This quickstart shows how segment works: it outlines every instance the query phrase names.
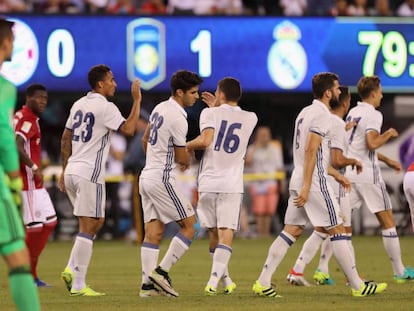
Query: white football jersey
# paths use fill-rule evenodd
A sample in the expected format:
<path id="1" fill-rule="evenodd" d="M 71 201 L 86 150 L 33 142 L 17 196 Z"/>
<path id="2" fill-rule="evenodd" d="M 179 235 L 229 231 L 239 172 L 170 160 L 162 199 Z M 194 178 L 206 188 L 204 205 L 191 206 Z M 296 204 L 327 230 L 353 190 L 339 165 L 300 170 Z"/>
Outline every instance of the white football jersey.
<path id="1" fill-rule="evenodd" d="M 363 164 L 363 169 L 361 173 L 357 175 L 356 170 L 346 169 L 346 176 L 351 182 L 372 183 L 378 183 L 383 181 L 381 174 L 376 151 L 371 151 L 367 148 L 366 141 L 366 134 L 370 131 L 374 131 L 381 133 L 383 118 L 382 114 L 378 111 L 370 104 L 362 102 L 358 102 L 357 106 L 351 109 L 348 114 L 346 120 L 356 122 L 357 124 L 354 128 L 347 132 L 348 144 L 348 157 L 357 159 Z"/>
<path id="2" fill-rule="evenodd" d="M 186 143 L 186 137 L 188 129 L 187 114 L 185 110 L 170 96 L 169 100 L 162 102 L 155 107 L 149 118 L 150 130 L 147 146 L 146 157 L 146 164 L 141 174 L 142 178 L 158 180 L 164 182 L 169 182 L 170 178 L 174 180 L 175 176 L 174 170 L 176 166 L 175 157 L 174 146 L 185 147 Z"/>
<path id="3" fill-rule="evenodd" d="M 313 172 L 312 183 L 310 191 L 321 191 L 322 189 L 326 189 L 327 168 L 330 160 L 329 139 L 331 123 L 332 119 L 331 114 L 327 107 L 321 102 L 315 99 L 314 99 L 312 104 L 302 109 L 296 118 L 293 142 L 293 154 L 294 168 L 290 182 L 289 187 L 290 190 L 301 190 L 303 183 L 303 175 L 305 156 L 305 151 L 308 134 L 312 132 L 318 134 L 321 138 L 321 144 L 317 152 L 315 168 Z"/>
<path id="4" fill-rule="evenodd" d="M 331 119 L 330 140 L 329 145 L 330 143 L 330 149 L 337 149 L 341 150 L 344 156 L 347 156 L 347 138 L 346 131 L 345 127 L 346 125 L 345 121 L 336 115 L 331 113 Z M 328 175 L 328 180 L 335 192 L 336 197 L 339 197 L 339 193 L 340 185 L 332 176 Z M 340 170 L 343 175 L 345 172 L 345 168 Z"/>
<path id="5" fill-rule="evenodd" d="M 242 110 L 239 106 L 231 106 L 227 104 L 223 104 L 217 107 L 209 108 L 204 109 L 200 116 L 200 131 L 210 128 L 214 129 L 214 138 L 212 143 L 205 151 L 199 167 L 198 188 L 198 192 L 231 193 L 243 193 L 243 181 L 244 159 L 250 137 L 257 122 L 257 117 L 255 113 Z"/>
<path id="6" fill-rule="evenodd" d="M 65 170 L 65 174 L 71 174 L 83 177 L 95 183 L 105 183 L 105 165 L 109 150 L 109 142 L 112 131 L 117 131 L 125 121 L 119 110 L 114 103 L 110 102 L 102 95 L 97 93 L 90 92 L 74 103 L 70 111 L 69 117 L 66 123 L 66 128 L 72 131 L 72 153 L 68 160 L 68 163 Z"/>

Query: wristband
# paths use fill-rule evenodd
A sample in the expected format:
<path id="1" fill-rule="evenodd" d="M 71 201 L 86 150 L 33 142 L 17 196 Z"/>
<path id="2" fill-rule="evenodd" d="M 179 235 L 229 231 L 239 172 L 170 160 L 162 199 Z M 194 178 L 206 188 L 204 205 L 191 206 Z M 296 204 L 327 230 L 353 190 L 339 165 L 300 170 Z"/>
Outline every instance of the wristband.
<path id="1" fill-rule="evenodd" d="M 31 168 L 33 171 L 36 171 L 40 168 L 35 164 L 33 164 Z"/>

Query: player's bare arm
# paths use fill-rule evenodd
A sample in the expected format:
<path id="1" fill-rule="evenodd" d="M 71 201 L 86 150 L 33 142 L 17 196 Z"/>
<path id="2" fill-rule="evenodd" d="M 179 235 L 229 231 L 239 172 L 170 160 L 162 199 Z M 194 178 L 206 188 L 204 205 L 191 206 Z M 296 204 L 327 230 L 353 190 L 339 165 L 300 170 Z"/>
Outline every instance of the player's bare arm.
<path id="1" fill-rule="evenodd" d="M 187 141 L 186 147 L 191 150 L 200 150 L 205 149 L 209 147 L 213 141 L 214 137 L 214 129 L 210 128 L 206 129 L 204 129 L 196 138 L 188 142 Z"/>
<path id="2" fill-rule="evenodd" d="M 348 178 L 347 178 L 339 172 L 333 167 L 332 166 L 328 166 L 328 174 L 332 176 L 336 181 L 342 185 L 346 192 L 349 192 L 351 189 L 351 183 Z"/>
<path id="3" fill-rule="evenodd" d="M 186 147 L 174 147 L 175 157 L 175 161 L 180 167 L 183 170 L 187 169 L 189 167 L 191 160 L 191 154 L 188 152 Z"/>
<path id="4" fill-rule="evenodd" d="M 64 177 L 64 171 L 67 165 L 68 160 L 72 153 L 72 143 L 71 145 L 72 137 L 72 131 L 68 129 L 65 128 L 65 129 L 62 135 L 61 142 L 61 153 L 62 167 L 62 171 L 60 176 L 58 185 L 59 189 L 63 192 L 65 192 Z"/>
<path id="5" fill-rule="evenodd" d="M 16 143 L 19 155 L 19 157 L 28 167 L 32 168 L 33 173 L 40 179 L 43 185 L 43 175 L 41 169 L 35 165 L 35 164 L 25 150 L 25 145 L 24 147 L 25 142 L 22 136 L 18 135 L 16 135 Z"/>
<path id="6" fill-rule="evenodd" d="M 146 154 L 147 149 L 147 145 L 149 137 L 150 129 L 150 124 L 148 124 L 143 135 L 142 140 L 141 139 L 143 149 Z"/>
<path id="7" fill-rule="evenodd" d="M 371 130 L 367 132 L 366 136 L 366 140 L 367 146 L 370 151 L 376 150 L 377 149 L 393 138 L 398 137 L 398 133 L 394 128 L 390 128 L 382 134 L 380 134 L 376 131 Z"/>
<path id="8" fill-rule="evenodd" d="M 133 98 L 133 105 L 129 115 L 125 122 L 122 125 L 119 130 L 123 135 L 128 136 L 133 136 L 135 132 L 136 128 L 136 123 L 138 122 L 139 114 L 141 106 L 142 94 L 141 95 L 140 81 L 138 80 L 134 80 L 131 85 L 131 94 Z"/>
<path id="9" fill-rule="evenodd" d="M 383 162 L 388 166 L 393 169 L 397 172 L 398 172 L 402 171 L 402 167 L 401 163 L 390 158 L 381 153 L 377 153 L 378 159 L 378 160 Z"/>
<path id="10" fill-rule="evenodd" d="M 358 174 L 363 171 L 362 170 L 362 166 L 361 162 L 353 158 L 348 158 L 344 156 L 342 150 L 336 148 L 332 148 L 330 151 L 331 159 L 331 163 L 333 167 L 333 168 L 338 169 L 345 168 L 346 166 L 350 166 L 354 169 L 356 169 Z"/>
<path id="11" fill-rule="evenodd" d="M 312 179 L 314 168 L 315 168 L 317 151 L 321 143 L 321 138 L 317 133 L 310 132 L 307 137 L 307 141 L 305 150 L 305 154 L 303 174 L 303 183 L 302 188 L 300 192 L 296 198 L 294 198 L 294 204 L 298 207 L 303 207 L 307 201 L 310 188 L 312 183 Z"/>

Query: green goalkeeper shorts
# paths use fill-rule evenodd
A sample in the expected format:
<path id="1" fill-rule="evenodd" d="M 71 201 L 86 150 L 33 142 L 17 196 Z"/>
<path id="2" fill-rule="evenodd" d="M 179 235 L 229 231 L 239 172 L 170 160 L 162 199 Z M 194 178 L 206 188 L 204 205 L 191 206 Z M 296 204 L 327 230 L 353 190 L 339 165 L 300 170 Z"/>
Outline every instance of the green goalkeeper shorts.
<path id="1" fill-rule="evenodd" d="M 6 256 L 12 253 L 22 249 L 25 247 L 25 232 L 21 216 L 12 198 L 10 191 L 4 184 L 5 183 L 0 183 L 0 255 Z"/>

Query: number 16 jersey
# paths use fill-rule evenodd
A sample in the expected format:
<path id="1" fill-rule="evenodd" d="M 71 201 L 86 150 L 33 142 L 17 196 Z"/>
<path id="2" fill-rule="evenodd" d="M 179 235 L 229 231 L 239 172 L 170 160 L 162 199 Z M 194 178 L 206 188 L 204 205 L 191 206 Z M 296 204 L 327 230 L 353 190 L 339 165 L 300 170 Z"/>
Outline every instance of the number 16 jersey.
<path id="1" fill-rule="evenodd" d="M 231 106 L 227 104 L 223 104 L 218 107 L 208 108 L 203 110 L 200 116 L 200 131 L 211 128 L 214 129 L 214 137 L 213 141 L 205 151 L 200 164 L 198 182 L 198 191 L 203 192 L 226 193 L 243 193 L 243 181 L 244 159 L 250 137 L 258 120 L 256 114 L 252 112 L 244 111 L 239 106 Z"/>

